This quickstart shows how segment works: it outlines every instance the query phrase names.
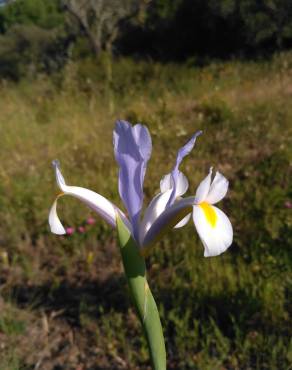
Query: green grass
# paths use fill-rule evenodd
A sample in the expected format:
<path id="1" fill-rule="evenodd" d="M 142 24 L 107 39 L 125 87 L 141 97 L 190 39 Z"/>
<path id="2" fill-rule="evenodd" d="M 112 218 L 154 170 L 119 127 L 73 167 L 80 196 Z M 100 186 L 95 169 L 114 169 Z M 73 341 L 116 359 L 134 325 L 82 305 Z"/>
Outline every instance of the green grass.
<path id="1" fill-rule="evenodd" d="M 171 233 L 158 244 L 147 261 L 150 285 L 159 307 L 165 332 L 169 369 L 227 370 L 281 370 L 292 369 L 291 306 L 292 281 L 291 266 L 292 223 L 291 210 L 284 205 L 292 199 L 291 181 L 292 87 L 292 55 L 288 53 L 276 56 L 269 62 L 250 63 L 232 62 L 211 65 L 203 69 L 133 61 L 125 59 L 113 63 L 113 78 L 109 85 L 105 81 L 103 65 L 96 66 L 90 61 L 69 65 L 64 73 L 50 78 L 39 76 L 36 81 L 24 81 L 16 85 L 3 82 L 1 86 L 0 117 L 0 275 L 2 300 L 0 315 L 0 343 L 4 343 L 4 349 L 0 348 L 0 362 L 5 370 L 34 368 L 39 361 L 39 368 L 47 370 L 64 366 L 74 369 L 82 365 L 84 369 L 146 369 L 149 365 L 146 343 L 128 297 L 114 232 L 99 219 L 82 234 L 77 232 L 70 237 L 58 237 L 50 234 L 47 223 L 48 210 L 57 191 L 50 162 L 57 157 L 60 161 L 68 184 L 83 186 L 97 191 L 122 206 L 117 189 L 117 166 L 114 160 L 112 145 L 112 132 L 116 118 L 129 119 L 132 123 L 141 122 L 148 126 L 153 138 L 153 154 L 147 170 L 145 185 L 145 205 L 158 190 L 160 178 L 169 171 L 173 165 L 177 149 L 199 128 L 204 131 L 191 155 L 185 159 L 182 168 L 190 180 L 189 194 L 194 194 L 196 187 L 212 165 L 230 179 L 230 192 L 220 206 L 231 219 L 235 233 L 233 246 L 222 256 L 210 259 L 203 258 L 203 248 L 191 223 L 184 228 Z M 65 226 L 82 226 L 91 212 L 74 199 L 64 198 L 59 201 L 59 214 Z"/>

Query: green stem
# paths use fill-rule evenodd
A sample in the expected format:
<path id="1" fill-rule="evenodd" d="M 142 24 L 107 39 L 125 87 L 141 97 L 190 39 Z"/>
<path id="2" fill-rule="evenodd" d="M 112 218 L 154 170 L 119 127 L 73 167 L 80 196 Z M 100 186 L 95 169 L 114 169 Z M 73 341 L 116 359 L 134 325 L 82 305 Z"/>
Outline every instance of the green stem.
<path id="1" fill-rule="evenodd" d="M 146 267 L 144 258 L 140 255 L 138 246 L 132 237 L 130 233 L 123 223 L 119 216 L 117 218 L 117 225 L 118 237 L 121 253 L 125 274 L 127 278 L 131 296 L 144 331 L 147 341 L 153 370 L 166 370 L 166 357 L 165 346 L 162 328 L 158 310 L 154 299 L 149 287 L 146 277 Z"/>

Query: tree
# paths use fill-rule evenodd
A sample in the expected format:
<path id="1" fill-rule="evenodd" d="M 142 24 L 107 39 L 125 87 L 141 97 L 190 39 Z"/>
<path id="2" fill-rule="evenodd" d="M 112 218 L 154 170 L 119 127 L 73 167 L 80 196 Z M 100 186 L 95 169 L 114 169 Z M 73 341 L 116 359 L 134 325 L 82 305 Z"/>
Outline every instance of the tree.
<path id="1" fill-rule="evenodd" d="M 120 25 L 136 15 L 143 4 L 147 3 L 147 1 L 139 0 L 63 0 L 64 7 L 73 17 L 79 24 L 81 28 L 89 40 L 96 57 L 98 57 L 101 51 L 104 50 L 111 51 L 113 43 L 118 35 Z"/>
<path id="2" fill-rule="evenodd" d="M 64 15 L 60 8 L 60 0 L 10 0 L 5 2 L 5 6 L 0 7 L 1 25 L 2 30 L 5 32 L 11 27 L 16 24 L 35 25 L 41 28 L 48 29 L 52 29 L 58 27 L 62 27 L 64 23 Z"/>
<path id="3" fill-rule="evenodd" d="M 61 62 L 60 60 L 62 56 L 59 50 L 57 50 L 58 44 L 58 34 L 54 31 L 50 30 L 46 30 L 34 25 L 13 25 L 5 35 L 0 35 L 0 76 L 7 77 L 17 80 L 26 75 L 33 77 L 37 71 L 49 72 L 53 69 L 57 69 Z"/>
<path id="4" fill-rule="evenodd" d="M 0 76 L 12 78 L 17 80 L 25 75 L 34 76 L 36 72 L 45 72 L 49 73 L 62 67 L 66 61 L 69 47 L 68 36 L 65 29 L 65 18 L 60 8 L 59 0 L 10 0 L 5 2 L 5 5 L 0 7 Z"/>
<path id="5" fill-rule="evenodd" d="M 260 0 L 256 1 L 250 0 L 241 0 L 240 5 L 242 15 L 242 19 L 244 19 L 247 39 L 252 46 L 270 44 L 272 48 L 276 47 L 281 49 L 286 40 L 291 42 L 292 36 L 292 4 L 290 0 Z"/>

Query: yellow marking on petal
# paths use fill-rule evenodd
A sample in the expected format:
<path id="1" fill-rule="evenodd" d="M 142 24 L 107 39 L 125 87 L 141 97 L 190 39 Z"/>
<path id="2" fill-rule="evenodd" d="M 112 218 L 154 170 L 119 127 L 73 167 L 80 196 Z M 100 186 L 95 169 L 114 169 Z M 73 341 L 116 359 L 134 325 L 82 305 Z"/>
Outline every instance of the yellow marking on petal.
<path id="1" fill-rule="evenodd" d="M 61 191 L 61 192 L 58 193 L 56 197 L 57 199 L 65 195 L 65 193 Z"/>
<path id="2" fill-rule="evenodd" d="M 202 209 L 204 213 L 206 218 L 210 225 L 214 228 L 216 225 L 217 219 L 217 215 L 215 211 L 212 206 L 210 206 L 207 202 L 203 202 L 198 205 L 202 208 Z"/>

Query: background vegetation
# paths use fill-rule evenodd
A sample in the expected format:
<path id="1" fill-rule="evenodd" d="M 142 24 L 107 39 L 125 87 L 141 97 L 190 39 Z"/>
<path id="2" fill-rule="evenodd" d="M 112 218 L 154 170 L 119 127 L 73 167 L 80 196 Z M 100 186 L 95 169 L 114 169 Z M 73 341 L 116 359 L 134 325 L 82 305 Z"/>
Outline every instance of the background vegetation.
<path id="1" fill-rule="evenodd" d="M 212 165 L 230 179 L 230 192 L 221 207 L 231 218 L 235 233 L 233 246 L 221 257 L 204 259 L 202 246 L 191 224 L 163 239 L 148 258 L 149 282 L 158 303 L 166 336 L 169 369 L 227 370 L 291 370 L 292 356 L 291 324 L 292 296 L 291 252 L 292 196 L 291 185 L 292 55 L 289 51 L 271 54 L 264 60 L 212 60 L 241 53 L 247 56 L 268 54 L 272 49 L 289 47 L 289 4 L 283 1 L 267 2 L 230 1 L 218 2 L 157 1 L 138 7 L 118 24 L 118 34 L 111 40 L 105 36 L 97 54 L 84 30 L 57 1 L 19 0 L 1 8 L 0 69 L 1 73 L 0 130 L 0 370 L 40 369 L 45 370 L 149 369 L 147 348 L 127 293 L 114 232 L 79 202 L 69 198 L 59 200 L 60 215 L 66 227 L 74 227 L 74 233 L 61 238 L 50 234 L 47 223 L 47 213 L 57 191 L 50 161 L 59 157 L 67 183 L 92 188 L 122 206 L 117 193 L 117 169 L 112 150 L 112 131 L 117 117 L 144 123 L 150 128 L 154 147 L 145 182 L 145 205 L 157 191 L 160 178 L 172 168 L 177 149 L 199 128 L 204 131 L 191 155 L 184 162 L 183 169 L 190 181 L 190 195 Z M 216 43 L 218 49 L 212 48 L 212 36 L 224 41 L 222 22 L 212 24 L 212 20 L 225 14 L 227 25 L 237 20 L 233 12 L 247 10 L 256 5 L 260 14 L 274 6 L 274 14 L 285 17 L 285 32 L 275 31 L 270 21 L 266 25 L 268 31 L 263 38 L 246 37 L 252 28 L 240 28 L 246 43 Z M 201 48 L 190 41 L 199 37 L 190 24 L 204 34 Z M 189 35 L 189 49 L 180 45 L 178 34 Z M 174 41 L 172 50 L 164 39 L 169 31 Z M 191 23 L 191 14 L 206 14 L 199 21 Z M 260 27 L 260 22 L 250 20 L 248 24 Z M 95 219 L 95 224 L 88 224 L 88 217 Z M 89 24 L 89 30 L 95 30 L 94 22 Z"/>
<path id="2" fill-rule="evenodd" d="M 292 44 L 292 5 L 290 0 L 225 0 L 221 1 L 209 0 L 52 0 L 3 0 L 4 6 L 0 7 L 0 76 L 18 79 L 24 76 L 34 76 L 36 71 L 50 73 L 60 69 L 72 59 L 78 60 L 93 56 L 98 57 L 104 51 L 119 55 L 130 56 L 140 59 L 144 57 L 162 61 L 187 61 L 189 65 L 204 65 L 214 58 L 224 59 L 232 57 L 266 57 L 274 52 L 289 48 Z"/>

